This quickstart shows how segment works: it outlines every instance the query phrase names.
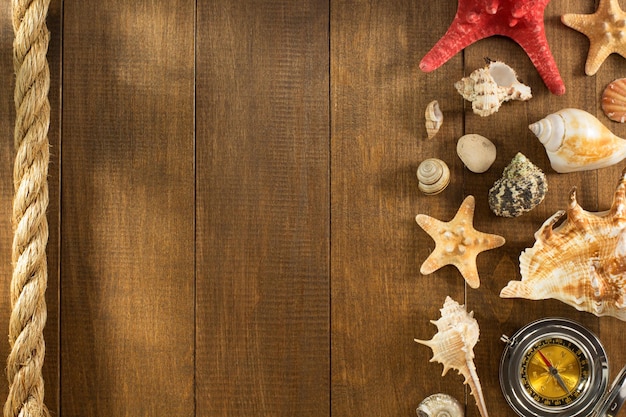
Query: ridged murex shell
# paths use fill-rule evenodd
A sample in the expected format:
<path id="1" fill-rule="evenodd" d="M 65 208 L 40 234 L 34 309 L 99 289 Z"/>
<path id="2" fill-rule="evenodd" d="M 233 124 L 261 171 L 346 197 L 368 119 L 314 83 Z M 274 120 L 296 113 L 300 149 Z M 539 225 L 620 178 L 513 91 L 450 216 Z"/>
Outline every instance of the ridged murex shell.
<path id="1" fill-rule="evenodd" d="M 511 281 L 502 290 L 500 296 L 504 298 L 524 298 L 534 300 L 553 298 L 561 301 L 579 310 L 590 312 L 598 316 L 611 316 L 626 321 L 626 169 L 625 168 L 615 192 L 611 209 L 603 212 L 590 212 L 583 210 L 577 202 L 575 187 L 570 193 L 570 202 L 566 211 L 562 210 L 547 219 L 535 235 L 535 244 L 521 253 L 519 260 L 520 264 L 521 281 Z M 558 227 L 554 226 L 566 215 L 566 219 Z"/>
<path id="2" fill-rule="evenodd" d="M 529 100 L 532 96 L 530 88 L 518 81 L 516 72 L 508 65 L 500 61 L 491 61 L 489 64 L 472 72 L 469 76 L 457 81 L 454 85 L 457 90 L 464 98 L 472 103 L 473 112 L 483 117 L 490 115 L 498 111 L 502 103 L 512 100 Z"/>
<path id="3" fill-rule="evenodd" d="M 430 362 L 437 361 L 443 365 L 442 377 L 451 369 L 457 370 L 459 374 L 465 376 L 464 384 L 468 385 L 482 417 L 488 417 L 481 386 L 479 381 L 474 362 L 474 353 L 473 349 L 479 338 L 479 327 L 477 322 L 473 317 L 473 312 L 467 313 L 465 306 L 458 303 L 448 296 L 445 300 L 441 313 L 441 318 L 430 322 L 437 326 L 438 331 L 431 340 L 423 340 L 415 339 L 416 342 L 430 347 L 434 353 Z"/>

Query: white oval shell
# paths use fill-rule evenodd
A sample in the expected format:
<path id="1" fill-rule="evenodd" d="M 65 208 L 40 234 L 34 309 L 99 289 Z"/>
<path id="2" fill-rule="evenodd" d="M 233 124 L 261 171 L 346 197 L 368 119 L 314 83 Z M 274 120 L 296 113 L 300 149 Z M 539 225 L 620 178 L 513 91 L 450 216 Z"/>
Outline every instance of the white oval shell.
<path id="1" fill-rule="evenodd" d="M 496 147 L 490 140 L 483 136 L 476 134 L 467 134 L 458 139 L 456 150 L 457 154 L 466 167 L 471 171 L 475 173 L 482 173 L 488 170 L 494 162 L 496 158 Z"/>
<path id="2" fill-rule="evenodd" d="M 425 398 L 417 407 L 416 412 L 418 417 L 464 417 L 464 409 L 460 402 L 450 395 L 442 393 L 437 393 Z"/>
<path id="3" fill-rule="evenodd" d="M 428 139 L 432 138 L 436 135 L 440 128 L 443 122 L 443 114 L 440 108 L 439 104 L 437 100 L 432 100 L 427 106 L 425 112 L 425 125 Z"/>
<path id="4" fill-rule="evenodd" d="M 615 164 L 626 158 L 626 140 L 615 135 L 594 116 L 583 110 L 571 108 L 567 108 L 549 115 L 535 123 L 529 125 L 529 129 L 536 135 L 545 148 L 553 169 L 557 172 L 564 173 L 604 168 Z"/>
<path id="5" fill-rule="evenodd" d="M 448 185 L 450 181 L 450 172 L 448 166 L 444 161 L 434 158 L 430 158 L 423 161 L 419 166 L 417 170 L 417 177 L 419 182 L 418 187 L 424 194 L 433 195 L 442 192 Z"/>

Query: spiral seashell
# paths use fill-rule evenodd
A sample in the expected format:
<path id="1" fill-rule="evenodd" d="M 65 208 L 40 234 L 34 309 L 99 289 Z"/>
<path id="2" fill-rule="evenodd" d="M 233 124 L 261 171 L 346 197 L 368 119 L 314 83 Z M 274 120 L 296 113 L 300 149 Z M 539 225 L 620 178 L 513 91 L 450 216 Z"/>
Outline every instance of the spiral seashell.
<path id="1" fill-rule="evenodd" d="M 455 83 L 454 85 L 457 90 L 464 98 L 472 103 L 473 112 L 483 117 L 490 115 L 498 111 L 502 103 L 512 100 L 526 101 L 532 98 L 531 88 L 518 81 L 516 72 L 509 66 L 501 61 L 491 61 L 487 66 L 478 69 L 468 76 L 463 78 Z"/>
<path id="2" fill-rule="evenodd" d="M 443 191 L 448 185 L 450 181 L 450 172 L 448 166 L 444 161 L 434 158 L 430 158 L 423 161 L 419 166 L 417 170 L 417 177 L 419 182 L 418 186 L 419 190 L 428 195 L 434 195 Z"/>
<path id="3" fill-rule="evenodd" d="M 489 191 L 488 198 L 490 208 L 497 216 L 506 217 L 517 217 L 532 209 L 542 202 L 547 192 L 548 187 L 546 175 L 536 166 L 521 153 L 517 153 L 516 155 L 504 170 L 501 178 L 497 180 Z"/>
<path id="4" fill-rule="evenodd" d="M 613 195 L 613 202 L 608 210 L 593 212 L 583 209 L 577 201 L 576 188 L 571 189 L 567 207 L 563 210 L 559 210 L 546 220 L 535 234 L 535 242 L 533 246 L 524 250 L 519 257 L 521 281 L 511 280 L 500 292 L 501 298 L 523 298 L 533 300 L 556 299 L 580 311 L 590 312 L 597 316 L 611 316 L 626 322 L 626 221 L 626 169 L 624 169 Z"/>
<path id="5" fill-rule="evenodd" d="M 431 340 L 423 340 L 415 339 L 415 342 L 428 346 L 434 352 L 430 362 L 440 362 L 443 366 L 442 377 L 452 368 L 465 378 L 464 383 L 470 387 L 470 392 L 474 399 L 482 417 L 488 417 L 487 411 L 481 386 L 474 362 L 475 355 L 473 349 L 479 339 L 480 330 L 477 321 L 473 316 L 473 312 L 468 313 L 464 305 L 461 305 L 448 296 L 445 300 L 441 313 L 441 318 L 430 322 L 437 326 L 438 331 Z"/>
<path id="6" fill-rule="evenodd" d="M 425 112 L 425 125 L 428 139 L 433 138 L 439 130 L 443 122 L 443 114 L 440 108 L 439 104 L 437 100 L 432 100 L 427 106 Z"/>
<path id="7" fill-rule="evenodd" d="M 464 417 L 464 409 L 458 400 L 451 396 L 443 393 L 436 393 L 438 394 L 433 394 L 425 398 L 417 407 L 416 412 L 418 417 Z"/>
<path id="8" fill-rule="evenodd" d="M 601 106 L 603 111 L 608 118 L 614 121 L 622 123 L 626 122 L 626 78 L 621 78 L 615 80 L 607 85 L 602 95 L 601 102 Z"/>
<path id="9" fill-rule="evenodd" d="M 545 148 L 553 169 L 557 172 L 562 173 L 589 170 L 607 167 L 617 163 L 626 158 L 626 140 L 615 135 L 595 117 L 589 113 L 579 109 L 567 108 L 549 115 L 535 123 L 529 125 L 529 129 L 536 135 Z"/>

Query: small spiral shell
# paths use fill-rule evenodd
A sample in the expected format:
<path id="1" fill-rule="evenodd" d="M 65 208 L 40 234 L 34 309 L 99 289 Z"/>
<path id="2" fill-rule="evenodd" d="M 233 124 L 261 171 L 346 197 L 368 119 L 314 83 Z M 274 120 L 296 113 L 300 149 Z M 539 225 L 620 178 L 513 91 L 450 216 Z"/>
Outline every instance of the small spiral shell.
<path id="1" fill-rule="evenodd" d="M 423 161 L 419 166 L 417 170 L 418 186 L 419 190 L 428 195 L 433 195 L 442 192 L 448 185 L 450 181 L 450 172 L 448 166 L 444 161 L 434 158 L 430 158 Z"/>
<path id="2" fill-rule="evenodd" d="M 440 108 L 439 104 L 437 100 L 432 100 L 427 106 L 425 112 L 425 125 L 428 139 L 432 138 L 436 135 L 440 128 L 443 122 L 443 114 Z"/>
<path id="3" fill-rule="evenodd" d="M 464 409 L 458 400 L 448 394 L 438 393 L 439 394 L 434 394 L 424 399 L 417 408 L 416 411 L 418 417 L 464 417 Z"/>

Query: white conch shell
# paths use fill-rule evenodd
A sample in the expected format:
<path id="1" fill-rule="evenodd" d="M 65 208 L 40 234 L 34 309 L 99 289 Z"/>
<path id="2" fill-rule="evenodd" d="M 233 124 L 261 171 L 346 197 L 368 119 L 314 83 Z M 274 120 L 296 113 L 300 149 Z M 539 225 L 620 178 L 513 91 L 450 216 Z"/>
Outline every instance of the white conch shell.
<path id="1" fill-rule="evenodd" d="M 607 167 L 617 163 L 626 158 L 626 140 L 615 135 L 594 116 L 583 110 L 571 108 L 567 108 L 549 115 L 535 123 L 529 125 L 529 129 L 536 135 L 545 148 L 553 169 L 560 173 L 589 170 Z"/>
<path id="2" fill-rule="evenodd" d="M 431 195 L 437 194 L 443 191 L 448 185 L 450 181 L 450 171 L 447 165 L 444 161 L 434 158 L 429 158 L 421 162 L 417 170 L 417 177 L 419 182 L 418 187 L 424 194 Z"/>
<path id="3" fill-rule="evenodd" d="M 430 347 L 434 353 L 430 362 L 437 361 L 443 365 L 442 377 L 451 369 L 457 370 L 459 374 L 465 376 L 464 384 L 469 385 L 471 392 L 475 399 L 479 410 L 482 417 L 488 417 L 481 386 L 475 367 L 473 349 L 479 338 L 479 327 L 477 322 L 473 317 L 473 312 L 467 313 L 464 305 L 460 305 L 448 296 L 441 310 L 441 318 L 430 322 L 437 326 L 438 331 L 431 340 L 421 340 L 415 339 L 416 342 Z"/>
<path id="4" fill-rule="evenodd" d="M 570 202 L 567 211 L 561 210 L 546 220 L 535 234 L 536 244 L 521 253 L 520 262 L 521 281 L 511 281 L 502 289 L 500 296 L 504 298 L 524 298 L 534 300 L 553 298 L 561 301 L 581 311 L 587 311 L 599 316 L 612 316 L 626 322 L 626 168 L 615 191 L 612 207 L 607 211 L 594 213 L 583 210 L 577 202 L 575 188 L 570 192 Z M 568 218 L 558 227 L 554 227 L 566 213 Z"/>
<path id="5" fill-rule="evenodd" d="M 443 122 L 443 114 L 440 108 L 439 104 L 437 100 L 432 100 L 427 106 L 425 112 L 425 125 L 428 139 L 433 138 L 439 130 Z"/>
<path id="6" fill-rule="evenodd" d="M 464 417 L 464 408 L 457 399 L 447 394 L 441 393 L 433 394 L 425 398 L 417 407 L 416 412 L 418 417 Z"/>
<path id="7" fill-rule="evenodd" d="M 467 100 L 472 102 L 473 112 L 484 117 L 492 114 L 498 111 L 502 103 L 512 100 L 518 100 L 522 101 L 529 100 L 532 96 L 530 88 L 519 81 L 515 72 L 511 67 L 500 61 L 491 61 L 488 65 L 475 71 L 454 84 L 458 92 Z"/>

